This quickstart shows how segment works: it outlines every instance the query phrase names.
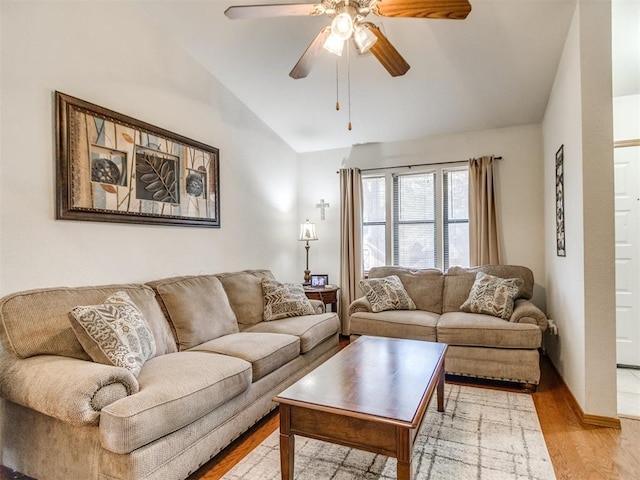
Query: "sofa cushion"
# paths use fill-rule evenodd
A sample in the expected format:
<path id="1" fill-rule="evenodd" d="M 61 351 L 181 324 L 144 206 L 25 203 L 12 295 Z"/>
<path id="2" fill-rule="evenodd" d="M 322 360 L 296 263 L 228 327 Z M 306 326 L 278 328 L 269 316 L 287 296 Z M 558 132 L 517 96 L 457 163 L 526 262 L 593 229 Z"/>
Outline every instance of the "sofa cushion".
<path id="1" fill-rule="evenodd" d="M 451 345 L 525 349 L 535 349 L 541 347 L 542 337 L 542 331 L 537 325 L 509 322 L 489 315 L 460 312 L 449 312 L 441 315 L 436 328 L 437 332 L 437 341 Z"/>
<path id="2" fill-rule="evenodd" d="M 389 275 L 391 276 L 380 278 L 373 278 L 365 280 L 361 280 L 359 284 L 367 299 L 373 312 L 380 312 L 390 310 L 416 310 L 416 305 L 404 288 L 402 283 L 397 275 Z"/>
<path id="3" fill-rule="evenodd" d="M 405 338 L 428 341 L 436 341 L 436 324 L 440 315 L 434 313 L 420 310 L 405 310 L 401 311 L 388 311 L 376 313 L 366 312 L 357 312 L 352 314 L 350 318 L 350 334 L 381 336 L 396 338 Z"/>
<path id="4" fill-rule="evenodd" d="M 252 325 L 263 321 L 263 315 L 264 309 L 262 283 L 263 278 L 274 279 L 272 273 L 268 270 L 256 269 L 258 270 L 248 270 L 236 272 L 216 274 L 216 276 L 221 282 L 228 297 L 230 305 L 236 316 L 239 325 Z"/>
<path id="5" fill-rule="evenodd" d="M 180 352 L 224 335 L 235 333 L 239 331 L 235 315 L 220 281 L 213 275 L 169 278 L 148 283 L 155 288 L 174 329 Z"/>
<path id="6" fill-rule="evenodd" d="M 240 358 L 252 364 L 252 381 L 256 381 L 297 357 L 300 353 L 300 339 L 296 336 L 285 334 L 249 332 L 241 332 L 220 337 L 190 349 L 190 351 L 204 351 L 213 352 Z"/>
<path id="7" fill-rule="evenodd" d="M 124 290 L 144 315 L 154 335 L 157 356 L 177 351 L 177 347 L 169 326 L 156 300 L 154 290 L 144 285 L 121 284 L 115 285 L 76 287 L 63 287 L 23 291 L 6 296 L 0 300 L 0 331 L 4 348 L 21 358 L 26 358 L 37 355 L 57 355 L 85 360 L 91 360 L 74 334 L 68 316 L 71 309 L 78 305 L 99 304 L 110 295 Z"/>
<path id="8" fill-rule="evenodd" d="M 279 333 L 293 335 L 300 338 L 300 352 L 304 354 L 308 352 L 328 338 L 338 333 L 340 327 L 340 323 L 336 313 L 328 313 L 286 318 L 267 322 L 262 322 L 252 326 L 244 330 L 246 332 L 260 332 Z"/>
<path id="9" fill-rule="evenodd" d="M 448 269 L 444 276 L 444 289 L 442 311 L 443 313 L 460 311 L 460 306 L 465 302 L 468 297 L 475 280 L 477 272 L 481 272 L 502 278 L 519 278 L 524 281 L 515 299 L 523 298 L 528 299 L 532 298 L 534 284 L 533 273 L 527 267 L 510 265 L 487 265 L 483 266 L 470 268 L 464 268 L 455 266 Z"/>
<path id="10" fill-rule="evenodd" d="M 390 266 L 372 267 L 369 272 L 368 278 L 379 278 L 397 275 L 405 289 L 415 304 L 417 309 L 432 312 L 438 314 L 442 312 L 442 295 L 444 282 L 444 278 L 442 272 L 436 269 L 422 269 L 416 270 L 403 267 Z"/>
<path id="11" fill-rule="evenodd" d="M 306 296 L 303 288 L 300 284 L 286 283 L 281 283 L 272 279 L 262 278 L 262 286 L 264 298 L 264 321 L 270 321 L 290 317 L 295 317 L 314 314 L 315 310 L 308 298 Z"/>
<path id="12" fill-rule="evenodd" d="M 125 292 L 121 291 L 109 296 L 101 305 L 77 306 L 70 311 L 69 319 L 76 336 L 85 350 L 94 362 L 126 368 L 137 376 L 144 362 L 155 355 L 156 347 L 152 332 L 144 316 Z"/>
<path id="13" fill-rule="evenodd" d="M 138 377 L 140 392 L 114 402 L 102 409 L 99 427 L 102 446 L 111 452 L 125 454 L 177 430 L 209 413 L 214 409 L 247 389 L 251 383 L 251 364 L 242 359 L 220 354 L 204 352 L 178 352 L 172 354 L 156 357 L 145 363 Z"/>
<path id="14" fill-rule="evenodd" d="M 470 293 L 466 301 L 460 306 L 460 310 L 465 312 L 486 314 L 508 320 L 513 312 L 514 300 L 524 281 L 518 278 L 505 279 L 480 272 L 478 272 Z"/>

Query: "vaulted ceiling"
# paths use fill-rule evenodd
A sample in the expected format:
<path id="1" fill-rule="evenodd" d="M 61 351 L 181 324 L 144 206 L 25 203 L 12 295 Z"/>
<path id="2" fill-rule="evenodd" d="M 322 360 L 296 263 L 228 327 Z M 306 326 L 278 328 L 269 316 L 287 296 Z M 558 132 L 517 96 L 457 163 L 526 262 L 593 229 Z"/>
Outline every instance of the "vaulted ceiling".
<path id="1" fill-rule="evenodd" d="M 331 20 L 325 16 L 242 19 L 231 20 L 223 14 L 230 5 L 270 3 L 265 0 L 226 0 L 164 1 L 132 0 L 147 14 L 297 152 L 315 151 L 366 143 L 405 140 L 434 135 L 536 123 L 542 120 L 575 6 L 575 0 L 471 0 L 472 10 L 466 20 L 453 20 L 381 17 L 371 14 L 366 18 L 379 27 L 412 68 L 403 76 L 391 77 L 372 54 L 337 57 L 323 50 L 307 78 L 293 80 L 288 74 L 316 35 Z M 640 55 L 639 35 L 640 3 L 636 0 L 614 0 L 614 95 L 640 93 L 639 59 Z M 347 130 L 350 110 L 352 130 Z M 342 107 L 336 111 L 336 98 Z"/>

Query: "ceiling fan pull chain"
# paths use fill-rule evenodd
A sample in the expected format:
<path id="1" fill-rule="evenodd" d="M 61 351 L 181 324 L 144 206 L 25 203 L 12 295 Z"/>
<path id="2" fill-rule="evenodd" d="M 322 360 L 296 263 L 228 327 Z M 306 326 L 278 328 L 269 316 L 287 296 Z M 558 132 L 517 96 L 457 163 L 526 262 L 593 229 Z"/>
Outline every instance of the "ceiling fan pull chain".
<path id="1" fill-rule="evenodd" d="M 339 57 L 337 57 L 336 60 L 336 110 L 338 111 L 340 110 L 339 97 Z"/>
<path id="2" fill-rule="evenodd" d="M 351 98 L 350 75 L 350 48 L 348 48 L 347 51 L 347 72 L 348 94 L 348 130 L 350 131 L 352 130 L 351 115 Z"/>

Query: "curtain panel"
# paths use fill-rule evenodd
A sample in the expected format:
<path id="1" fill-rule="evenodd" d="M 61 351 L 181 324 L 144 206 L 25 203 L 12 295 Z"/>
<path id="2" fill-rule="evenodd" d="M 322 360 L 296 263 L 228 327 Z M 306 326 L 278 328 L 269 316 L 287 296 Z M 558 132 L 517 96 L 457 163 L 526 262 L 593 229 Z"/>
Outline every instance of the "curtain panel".
<path id="1" fill-rule="evenodd" d="M 494 175 L 494 156 L 485 156 L 480 158 L 473 158 L 469 160 L 469 231 L 470 253 L 470 265 L 473 266 L 501 264 L 501 252 L 498 219 L 496 201 L 496 189 Z"/>
<path id="2" fill-rule="evenodd" d="M 340 233 L 341 237 L 340 244 L 340 298 L 339 313 L 341 320 L 341 334 L 349 335 L 348 326 L 348 309 L 351 302 L 360 297 L 359 283 L 363 276 L 362 249 L 362 184 L 361 173 L 359 169 L 339 169 L 341 199 L 340 212 L 341 224 Z"/>

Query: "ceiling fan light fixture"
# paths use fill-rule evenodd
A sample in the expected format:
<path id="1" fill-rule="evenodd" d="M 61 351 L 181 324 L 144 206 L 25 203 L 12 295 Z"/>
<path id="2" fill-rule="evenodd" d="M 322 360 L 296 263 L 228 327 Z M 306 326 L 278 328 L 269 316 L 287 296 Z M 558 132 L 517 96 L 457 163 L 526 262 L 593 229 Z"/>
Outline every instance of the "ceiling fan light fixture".
<path id="1" fill-rule="evenodd" d="M 338 56 L 341 56 L 343 51 L 344 45 L 345 40 L 339 36 L 334 34 L 333 28 L 331 30 L 331 34 L 328 36 L 323 45 L 323 48 L 332 53 Z"/>
<path id="2" fill-rule="evenodd" d="M 352 36 L 354 24 L 352 15 L 348 12 L 344 11 L 333 18 L 331 25 L 332 33 L 339 37 L 343 40 L 346 40 Z"/>
<path id="3" fill-rule="evenodd" d="M 354 30 L 354 34 L 353 35 L 355 44 L 359 54 L 364 54 L 376 43 L 377 39 L 376 35 L 371 32 L 368 28 L 362 25 L 357 25 Z"/>

